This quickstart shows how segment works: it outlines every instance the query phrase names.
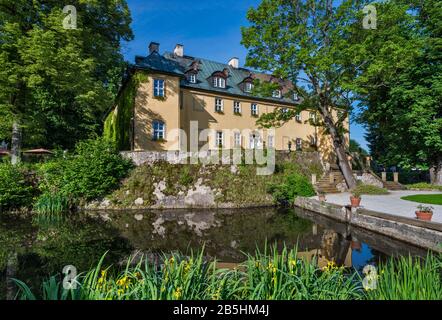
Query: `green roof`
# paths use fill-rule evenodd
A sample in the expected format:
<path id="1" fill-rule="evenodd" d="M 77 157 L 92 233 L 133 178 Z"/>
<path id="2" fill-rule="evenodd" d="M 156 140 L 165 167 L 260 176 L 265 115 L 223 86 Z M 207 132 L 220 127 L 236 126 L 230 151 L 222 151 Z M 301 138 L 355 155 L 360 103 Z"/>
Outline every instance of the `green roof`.
<path id="1" fill-rule="evenodd" d="M 190 88 L 233 95 L 248 98 L 259 99 L 277 103 L 294 105 L 300 102 L 294 99 L 292 94 L 287 97 L 288 93 L 292 92 L 293 86 L 291 82 L 276 78 L 266 74 L 254 72 L 248 69 L 242 68 L 235 68 L 227 64 L 189 56 L 180 57 L 168 52 L 162 55 L 155 51 L 146 57 L 136 57 L 135 68 L 150 70 L 174 75 L 182 77 L 181 82 L 182 87 Z M 250 76 L 264 80 L 275 81 L 281 84 L 282 94 L 282 98 L 264 97 L 258 97 L 243 91 L 240 85 L 244 80 Z M 229 71 L 226 83 L 226 88 L 219 88 L 213 87 L 210 78 L 215 72 L 221 72 L 226 69 Z M 185 76 L 191 65 L 199 61 L 196 83 L 190 83 Z"/>

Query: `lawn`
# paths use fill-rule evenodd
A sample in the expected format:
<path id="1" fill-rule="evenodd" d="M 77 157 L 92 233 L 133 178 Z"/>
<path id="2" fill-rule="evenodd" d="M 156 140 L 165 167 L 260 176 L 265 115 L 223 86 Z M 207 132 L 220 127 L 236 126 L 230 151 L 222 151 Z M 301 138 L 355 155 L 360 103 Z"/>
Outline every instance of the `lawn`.
<path id="1" fill-rule="evenodd" d="M 420 203 L 438 205 L 442 205 L 442 194 L 424 194 L 420 195 L 414 195 L 402 197 L 401 199 Z"/>

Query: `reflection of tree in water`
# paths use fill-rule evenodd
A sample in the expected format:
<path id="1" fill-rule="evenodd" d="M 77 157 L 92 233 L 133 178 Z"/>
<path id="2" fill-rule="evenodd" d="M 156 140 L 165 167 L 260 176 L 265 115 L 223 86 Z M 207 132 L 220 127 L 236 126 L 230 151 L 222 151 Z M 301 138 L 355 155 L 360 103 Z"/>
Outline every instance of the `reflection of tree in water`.
<path id="1" fill-rule="evenodd" d="M 9 223 L 7 235 L 0 238 L 0 270 L 5 268 L 8 262 L 5 258 L 5 248 L 9 248 L 7 252 L 9 256 L 15 252 L 17 256 L 17 272 L 15 277 L 28 283 L 34 288 L 40 284 L 42 280 L 51 275 L 60 274 L 64 266 L 69 265 L 75 266 L 79 272 L 88 270 L 96 264 L 105 252 L 109 251 L 106 258 L 107 262 L 113 262 L 118 261 L 127 256 L 132 250 L 128 242 L 119 237 L 119 233 L 109 225 L 97 220 L 76 215 L 70 219 L 54 225 L 46 225 L 41 226 L 35 225 L 32 229 L 32 240 L 25 245 L 19 246 L 9 244 L 17 237 L 24 237 L 29 238 L 30 231 L 28 227 L 21 227 L 17 224 L 15 230 Z M 21 221 L 21 226 L 30 226 L 31 222 L 27 220 Z"/>

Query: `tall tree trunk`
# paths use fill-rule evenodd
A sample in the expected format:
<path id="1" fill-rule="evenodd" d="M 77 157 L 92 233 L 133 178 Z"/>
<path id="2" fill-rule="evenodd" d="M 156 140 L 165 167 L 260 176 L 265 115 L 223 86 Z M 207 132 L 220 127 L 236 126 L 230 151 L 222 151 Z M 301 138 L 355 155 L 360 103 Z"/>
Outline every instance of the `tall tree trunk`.
<path id="1" fill-rule="evenodd" d="M 20 162 L 21 142 L 22 142 L 21 129 L 20 124 L 18 120 L 14 120 L 13 125 L 12 131 L 11 148 L 11 162 L 14 166 Z"/>
<path id="2" fill-rule="evenodd" d="M 334 148 L 338 161 L 339 167 L 343 175 L 346 182 L 347 186 L 350 190 L 355 188 L 357 184 L 350 165 L 347 155 L 345 151 L 345 143 L 342 136 L 338 131 L 331 114 L 328 110 L 328 107 L 321 106 L 319 109 L 322 114 L 326 128 L 327 128 L 331 136 Z"/>
<path id="3" fill-rule="evenodd" d="M 438 162 L 436 167 L 435 170 L 435 177 L 434 184 L 440 186 L 442 186 L 442 156 L 441 154 L 438 158 Z"/>

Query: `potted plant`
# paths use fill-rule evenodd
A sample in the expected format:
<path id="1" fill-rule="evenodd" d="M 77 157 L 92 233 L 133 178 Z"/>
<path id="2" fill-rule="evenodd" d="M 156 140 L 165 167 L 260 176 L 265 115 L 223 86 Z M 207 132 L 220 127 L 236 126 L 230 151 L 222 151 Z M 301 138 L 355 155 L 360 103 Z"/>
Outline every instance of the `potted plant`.
<path id="1" fill-rule="evenodd" d="M 361 193 L 357 190 L 353 190 L 350 199 L 352 208 L 353 207 L 359 207 L 361 202 Z"/>
<path id="2" fill-rule="evenodd" d="M 426 221 L 430 221 L 432 220 L 433 212 L 434 207 L 424 205 L 420 205 L 416 208 L 419 209 L 415 212 L 417 219 Z"/>
<path id="3" fill-rule="evenodd" d="M 326 202 L 326 196 L 324 192 L 320 192 L 319 191 L 318 196 L 319 201 L 324 202 Z"/>

